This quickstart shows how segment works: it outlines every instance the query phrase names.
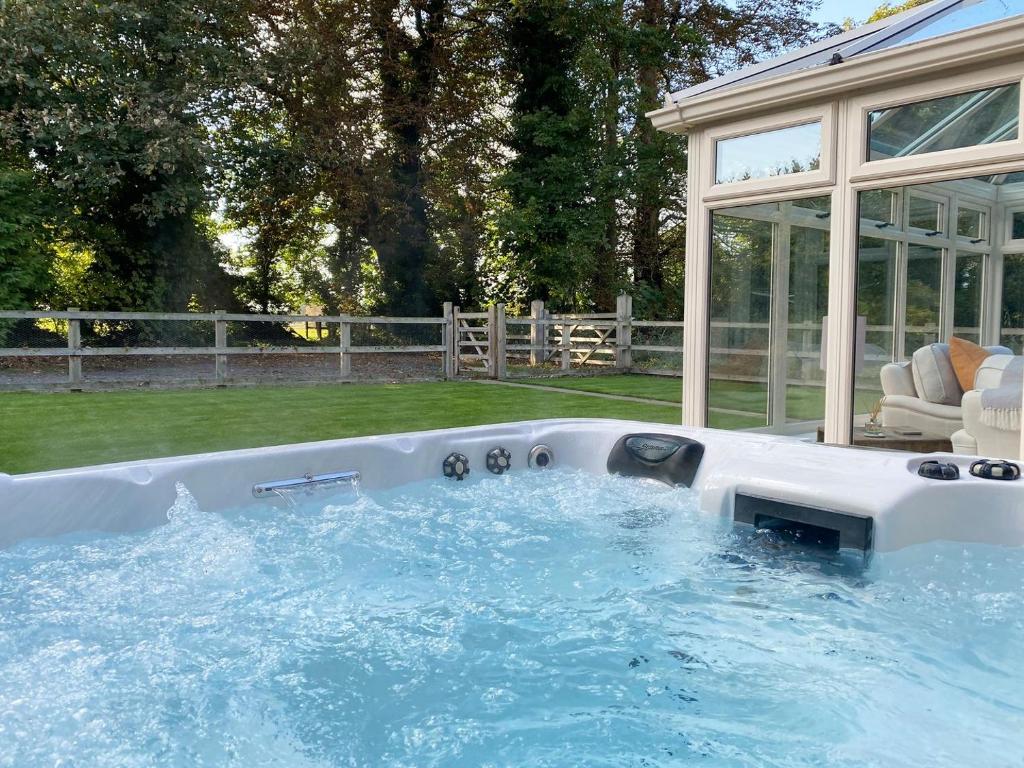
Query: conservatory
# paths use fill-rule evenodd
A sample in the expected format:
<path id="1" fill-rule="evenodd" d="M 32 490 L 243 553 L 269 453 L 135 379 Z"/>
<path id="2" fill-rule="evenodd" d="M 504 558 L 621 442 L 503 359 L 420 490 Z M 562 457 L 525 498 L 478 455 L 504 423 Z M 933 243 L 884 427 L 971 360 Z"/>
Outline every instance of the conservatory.
<path id="1" fill-rule="evenodd" d="M 1024 138 L 1020 130 L 1024 73 L 1024 0 L 936 0 L 928 4 L 669 96 L 664 107 L 649 114 L 658 129 L 687 136 L 690 159 L 685 303 L 683 412 L 686 425 L 754 429 L 793 435 L 819 432 L 819 440 L 850 445 L 868 428 L 949 441 L 956 452 L 1019 456 L 1024 333 Z"/>

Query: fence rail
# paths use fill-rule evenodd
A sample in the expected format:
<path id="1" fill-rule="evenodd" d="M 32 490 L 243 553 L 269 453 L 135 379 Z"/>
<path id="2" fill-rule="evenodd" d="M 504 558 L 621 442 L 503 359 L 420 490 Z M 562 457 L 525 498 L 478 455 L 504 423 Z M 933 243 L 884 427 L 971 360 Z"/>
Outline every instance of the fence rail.
<path id="1" fill-rule="evenodd" d="M 9 345 L 0 349 L 0 358 L 68 358 L 67 383 L 74 387 L 83 383 L 82 358 L 125 357 L 213 357 L 213 380 L 221 385 L 228 381 L 228 359 L 241 356 L 308 355 L 337 355 L 336 378 L 347 379 L 352 375 L 352 355 L 403 354 L 437 354 L 441 362 L 441 375 L 449 375 L 449 328 L 451 321 L 451 306 L 446 304 L 444 317 L 412 317 L 241 314 L 221 311 L 205 313 L 101 312 L 72 309 L 64 311 L 24 311 L 0 310 L 0 331 L 5 323 L 29 320 L 50 322 L 55 330 L 63 329 L 65 344 L 58 346 Z M 291 336 L 282 340 L 280 331 L 270 343 L 259 342 L 257 331 L 243 343 L 230 343 L 229 328 L 235 325 L 250 330 L 261 326 L 279 329 L 299 324 L 316 327 L 315 339 L 301 338 L 292 330 L 286 332 Z M 389 326 L 405 327 L 420 326 L 433 327 L 438 337 L 436 344 L 423 343 L 423 338 L 390 339 L 385 343 L 352 343 L 353 328 L 361 328 L 371 336 L 375 333 L 396 336 Z M 116 332 L 111 342 L 95 329 L 118 327 L 131 323 L 160 324 L 164 330 L 152 330 L 157 341 L 118 344 Z M 200 339 L 194 343 L 160 343 L 159 337 L 168 335 L 163 324 L 179 325 L 170 335 L 176 339 L 184 335 Z M 83 326 L 92 324 L 91 335 L 83 333 Z M 202 343 L 203 338 L 212 339 L 213 343 Z"/>
<path id="2" fill-rule="evenodd" d="M 634 319 L 630 296 L 619 296 L 615 313 L 559 314 L 548 312 L 543 302 L 533 301 L 529 316 L 509 317 L 500 303 L 482 312 L 467 312 L 447 303 L 441 316 L 413 317 L 243 314 L 222 312 L 188 313 L 0 310 L 0 362 L 22 357 L 27 361 L 67 360 L 67 377 L 47 380 L 46 384 L 70 384 L 73 389 L 94 378 L 92 362 L 83 373 L 83 360 L 100 361 L 104 358 L 132 358 L 144 365 L 148 357 L 184 360 L 213 360 L 213 367 L 200 378 L 220 385 L 240 378 L 230 375 L 251 362 L 278 359 L 279 380 L 288 380 L 290 372 L 321 355 L 319 374 L 333 380 L 353 379 L 352 359 L 358 355 L 415 362 L 416 377 L 445 378 L 484 376 L 495 378 L 535 374 L 539 370 L 554 374 L 588 368 L 681 373 L 681 321 Z M 769 352 L 760 338 L 771 330 L 766 322 L 712 321 L 712 355 L 730 365 L 713 364 L 712 379 L 759 382 L 766 378 L 760 368 Z M 821 324 L 801 323 L 788 326 L 797 335 L 787 357 L 804 368 L 800 380 L 814 387 L 821 384 L 811 372 L 819 355 Z M 868 350 L 864 360 L 875 364 L 889 361 L 888 354 Z M 33 322 L 19 345 L 9 330 Z M 1004 339 L 1024 336 L 1024 328 L 1003 328 Z M 377 376 L 390 380 L 405 375 L 407 363 L 397 362 L 398 376 Z M 867 332 L 892 333 L 892 326 L 868 326 Z M 0 388 L 7 387 L 11 377 L 0 376 Z"/>

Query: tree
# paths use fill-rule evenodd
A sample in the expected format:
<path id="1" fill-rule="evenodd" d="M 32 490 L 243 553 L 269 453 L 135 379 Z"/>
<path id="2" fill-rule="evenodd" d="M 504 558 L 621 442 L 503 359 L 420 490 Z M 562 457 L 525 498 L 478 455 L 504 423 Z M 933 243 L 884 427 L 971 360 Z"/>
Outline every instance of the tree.
<path id="1" fill-rule="evenodd" d="M 885 2 L 878 6 L 865 23 L 870 23 L 881 20 L 920 6 L 932 1 L 933 0 L 907 0 L 906 2 L 894 4 Z"/>
<path id="2" fill-rule="evenodd" d="M 53 221 L 56 217 L 54 205 L 39 180 L 28 166 L 0 154 L 0 309 L 19 309 L 32 306 L 44 293 L 48 285 L 48 274 L 53 252 L 50 244 Z"/>
<path id="3" fill-rule="evenodd" d="M 210 297 L 223 282 L 217 252 L 202 230 L 211 206 L 206 175 L 208 132 L 220 112 L 218 92 L 238 57 L 220 45 L 222 27 L 233 22 L 230 2 L 173 0 L 156 4 L 138 0 L 120 0 L 110 3 L 68 3 L 61 0 L 9 0 L 0 24 L 0 139 L 44 176 L 68 215 L 63 223 L 71 237 L 94 251 L 91 271 L 108 289 L 100 300 L 105 306 L 183 309 L 193 296 Z"/>
<path id="4" fill-rule="evenodd" d="M 585 307 L 594 273 L 595 256 L 604 233 L 595 201 L 593 180 L 598 167 L 594 117 L 577 78 L 577 58 L 585 42 L 583 34 L 587 8 L 568 0 L 523 0 L 513 5 L 504 27 L 506 57 L 516 65 L 516 79 L 508 146 L 512 156 L 499 182 L 507 192 L 509 204 L 501 221 L 506 248 L 530 296 L 568 309 Z"/>

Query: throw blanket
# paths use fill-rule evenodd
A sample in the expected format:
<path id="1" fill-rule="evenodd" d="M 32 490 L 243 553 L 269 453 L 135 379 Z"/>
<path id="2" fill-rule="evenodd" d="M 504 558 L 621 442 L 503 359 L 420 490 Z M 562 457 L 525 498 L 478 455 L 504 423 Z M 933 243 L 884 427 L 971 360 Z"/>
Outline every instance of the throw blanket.
<path id="1" fill-rule="evenodd" d="M 981 399 L 982 407 L 981 420 L 984 425 L 1003 430 L 1019 431 L 1021 427 L 1021 409 L 1024 396 L 1024 356 L 1015 356 L 1003 371 L 999 387 L 981 390 Z"/>

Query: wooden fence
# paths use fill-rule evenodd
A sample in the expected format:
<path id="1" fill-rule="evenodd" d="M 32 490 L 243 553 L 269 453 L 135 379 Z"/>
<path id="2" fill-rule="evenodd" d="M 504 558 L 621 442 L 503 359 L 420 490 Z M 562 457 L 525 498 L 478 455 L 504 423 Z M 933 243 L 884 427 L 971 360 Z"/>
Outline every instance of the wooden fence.
<path id="1" fill-rule="evenodd" d="M 447 302 L 440 317 L 389 317 L 234 314 L 221 311 L 198 313 L 59 311 L 0 311 L 0 358 L 64 358 L 67 362 L 66 384 L 78 389 L 89 376 L 82 364 L 85 359 L 131 357 L 213 359 L 209 380 L 222 385 L 232 380 L 230 362 L 240 356 L 333 355 L 338 359 L 332 377 L 343 381 L 352 377 L 352 356 L 370 354 L 427 354 L 437 357 L 437 378 L 477 376 L 506 378 L 512 366 L 515 373 L 541 368 L 553 374 L 586 368 L 632 369 L 636 352 L 682 354 L 681 345 L 644 345 L 635 338 L 636 329 L 660 327 L 682 329 L 681 321 L 648 321 L 633 319 L 631 296 L 619 296 L 615 313 L 561 314 L 549 312 L 542 301 L 532 301 L 530 316 L 508 316 L 502 303 L 481 312 L 466 312 Z M 389 343 L 353 343 L 353 331 L 371 335 L 386 329 Z M 30 320 L 34 329 L 46 329 L 45 334 L 35 332 L 20 338 L 3 330 Z M 259 327 L 278 330 L 265 341 L 259 341 Z M 229 339 L 229 328 L 245 337 L 240 343 Z M 415 326 L 418 333 L 400 333 L 394 329 Z M 149 333 L 125 333 L 124 328 L 136 328 Z M 424 328 L 433 328 L 426 340 Z"/>
<path id="2" fill-rule="evenodd" d="M 540 372 L 551 375 L 584 369 L 652 372 L 651 360 L 639 360 L 638 355 L 656 358 L 655 369 L 676 375 L 682 374 L 682 343 L 650 343 L 643 336 L 664 331 L 680 342 L 683 322 L 634 319 L 631 297 L 622 295 L 613 313 L 561 314 L 549 312 L 542 301 L 532 301 L 529 316 L 509 317 L 501 303 L 483 312 L 465 312 L 449 303 L 439 317 L 390 317 L 232 314 L 224 312 L 184 313 L 52 311 L 0 311 L 0 361 L 6 358 L 67 358 L 67 375 L 63 382 L 77 389 L 84 381 L 82 361 L 88 358 L 187 356 L 213 360 L 209 380 L 222 385 L 232 380 L 229 361 L 240 356 L 312 355 L 336 356 L 337 365 L 326 370 L 331 379 L 350 380 L 354 355 L 421 355 L 420 369 L 428 366 L 432 378 L 532 376 Z M 712 380 L 766 383 L 764 367 L 770 352 L 761 338 L 769 333 L 767 322 L 712 321 Z M 824 386 L 819 369 L 820 323 L 791 324 L 787 358 L 796 369 L 785 374 L 791 384 Z M 97 331 L 133 325 L 154 329 L 142 343 L 121 343 L 116 335 L 105 337 Z M 3 331 L 19 321 L 46 327 L 45 345 L 37 344 L 39 333 L 20 340 Z M 886 352 L 865 354 L 865 362 L 876 367 L 891 359 Z M 269 341 L 261 341 L 255 329 L 261 326 L 278 329 Z M 365 339 L 376 336 L 385 343 L 353 343 L 354 330 Z M 867 332 L 891 334 L 892 326 L 868 326 Z M 1004 336 L 1024 335 L 1022 329 L 1004 329 Z M 166 331 L 169 325 L 189 333 Z M 229 327 L 242 338 L 229 338 Z"/>
<path id="3" fill-rule="evenodd" d="M 219 385 L 228 382 L 228 360 L 234 356 L 271 355 L 337 355 L 337 378 L 348 379 L 352 372 L 352 356 L 359 354 L 383 354 L 436 353 L 441 361 L 440 375 L 450 376 L 450 345 L 451 305 L 446 305 L 444 317 L 385 317 L 233 314 L 222 311 L 206 313 L 104 312 L 90 312 L 73 309 L 66 311 L 0 311 L 0 322 L 24 320 L 44 321 L 54 329 L 63 329 L 67 344 L 60 346 L 7 346 L 0 349 L 0 358 L 68 358 L 68 383 L 73 387 L 83 382 L 82 358 L 137 356 L 208 356 L 214 359 L 214 379 Z M 212 338 L 213 344 L 87 344 L 82 329 L 83 322 L 109 326 L 132 323 L 149 324 L 169 323 L 187 324 L 193 337 L 204 337 L 202 326 L 208 325 L 206 336 Z M 436 326 L 437 343 L 403 343 L 358 345 L 352 343 L 353 328 L 377 329 L 391 326 Z M 258 343 L 230 344 L 228 338 L 229 324 L 271 324 L 277 328 L 302 324 L 306 330 L 304 340 L 295 335 L 295 343 Z M 310 328 L 315 328 L 315 341 L 309 341 Z"/>

